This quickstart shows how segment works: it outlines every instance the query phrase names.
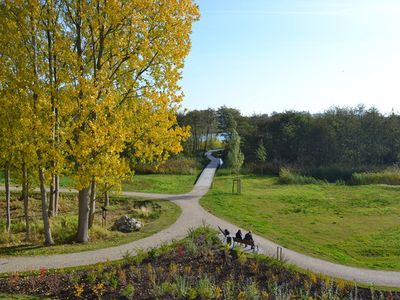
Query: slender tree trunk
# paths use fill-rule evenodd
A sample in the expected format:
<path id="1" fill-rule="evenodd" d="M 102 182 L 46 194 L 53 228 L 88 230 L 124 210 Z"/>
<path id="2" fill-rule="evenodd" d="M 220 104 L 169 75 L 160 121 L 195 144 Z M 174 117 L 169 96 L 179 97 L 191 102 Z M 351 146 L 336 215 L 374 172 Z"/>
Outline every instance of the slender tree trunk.
<path id="1" fill-rule="evenodd" d="M 51 24 L 50 14 L 51 14 L 50 4 L 48 2 L 47 9 L 47 30 L 46 28 L 47 46 L 48 71 L 48 75 L 50 90 L 50 96 L 52 108 L 51 108 L 53 116 L 52 144 L 54 150 L 56 143 L 56 133 L 55 102 L 54 87 L 54 83 L 53 78 L 54 80 L 53 70 L 54 72 L 53 63 L 53 42 L 54 34 L 50 28 Z M 51 217 L 55 215 L 55 174 L 52 172 L 50 188 L 49 207 L 48 215 Z M 54 173 L 55 165 L 56 167 L 56 162 L 52 159 L 51 164 Z"/>
<path id="2" fill-rule="evenodd" d="M 193 155 L 195 155 L 197 146 L 196 147 L 197 141 L 197 135 L 195 129 L 192 134 L 194 135 L 192 135 L 193 137 Z"/>
<path id="3" fill-rule="evenodd" d="M 89 222 L 89 187 L 86 187 L 79 190 L 78 197 L 79 204 L 78 215 L 78 221 L 77 242 L 88 242 L 89 240 L 88 228 Z M 83 51 L 81 31 L 82 29 L 82 4 L 80 0 L 76 1 L 76 23 L 75 21 L 76 38 L 75 42 L 77 58 L 77 63 L 79 70 L 80 75 L 84 78 L 84 73 Z M 78 83 L 79 89 L 79 99 L 84 99 L 84 93 L 82 87 L 83 84 L 80 78 Z M 79 134 L 75 139 L 79 142 Z"/>
<path id="4" fill-rule="evenodd" d="M 51 233 L 49 221 L 47 205 L 47 198 L 46 194 L 45 181 L 43 169 L 40 165 L 39 167 L 39 175 L 40 189 L 41 197 L 42 215 L 44 228 L 45 240 L 45 245 L 50 245 L 54 244 Z"/>
<path id="5" fill-rule="evenodd" d="M 5 194 L 6 200 L 6 228 L 7 232 L 10 232 L 11 224 L 10 203 L 11 204 L 10 185 L 10 171 L 8 167 L 6 167 L 5 172 L 5 190 L 6 196 Z"/>
<path id="6" fill-rule="evenodd" d="M 107 189 L 104 193 L 105 197 L 104 207 L 108 207 L 110 202 L 109 199 L 109 194 Z"/>
<path id="7" fill-rule="evenodd" d="M 29 241 L 30 239 L 30 231 L 29 212 L 28 206 L 29 204 L 29 190 L 28 177 L 27 170 L 25 162 L 23 164 L 23 168 L 22 173 L 23 171 L 22 186 L 22 193 L 24 210 L 25 228 L 26 240 Z"/>
<path id="8" fill-rule="evenodd" d="M 58 214 L 58 210 L 59 190 L 59 176 L 56 174 L 52 174 L 52 178 L 50 188 L 49 210 L 48 212 L 49 216 L 50 217 L 57 216 Z"/>
<path id="9" fill-rule="evenodd" d="M 91 183 L 90 198 L 90 204 L 89 223 L 89 228 L 91 228 L 93 224 L 95 212 L 96 206 L 96 185 L 95 178 L 93 178 Z"/>
<path id="10" fill-rule="evenodd" d="M 50 245 L 54 244 L 51 234 L 48 212 L 47 201 L 47 197 L 46 193 L 44 172 L 43 167 L 40 165 L 42 161 L 42 155 L 39 149 L 37 153 L 39 160 L 39 167 L 38 167 L 41 198 L 42 215 L 44 228 L 45 241 L 45 245 Z M 37 87 L 39 79 L 38 70 L 38 59 L 37 55 L 38 51 L 37 42 L 37 31 L 32 12 L 31 21 L 32 39 L 33 63 L 34 86 Z M 38 94 L 35 92 L 33 92 L 33 103 L 34 115 L 38 117 Z"/>
<path id="11" fill-rule="evenodd" d="M 80 242 L 88 242 L 89 240 L 88 228 L 89 222 L 89 188 L 84 188 L 80 190 L 79 189 L 78 199 L 79 203 L 78 220 L 78 226 L 77 241 Z"/>
<path id="12" fill-rule="evenodd" d="M 209 134 L 209 128 L 207 128 L 206 137 L 204 146 L 204 150 L 203 153 L 206 153 L 208 144 Z"/>
<path id="13" fill-rule="evenodd" d="M 55 174 L 55 178 L 54 195 L 54 215 L 56 216 L 58 215 L 59 197 L 59 175 L 57 174 Z"/>
<path id="14" fill-rule="evenodd" d="M 50 186 L 49 201 L 48 216 L 50 217 L 54 216 L 54 205 L 55 207 L 54 199 L 55 181 L 54 174 L 52 174 L 52 176 Z"/>

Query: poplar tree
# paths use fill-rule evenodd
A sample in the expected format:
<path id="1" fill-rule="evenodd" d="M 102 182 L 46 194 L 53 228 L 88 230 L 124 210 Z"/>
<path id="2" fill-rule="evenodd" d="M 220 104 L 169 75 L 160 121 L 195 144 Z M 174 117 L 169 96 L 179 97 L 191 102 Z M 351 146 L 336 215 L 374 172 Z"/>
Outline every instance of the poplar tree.
<path id="1" fill-rule="evenodd" d="M 2 123 L 1 137 L 7 146 L 6 154 L 18 153 L 18 164 L 23 170 L 25 181 L 29 172 L 37 175 L 41 193 L 42 214 L 46 244 L 52 244 L 49 217 L 57 213 L 58 175 L 62 173 L 72 177 L 78 190 L 78 223 L 77 240 L 82 243 L 89 240 L 89 224 L 94 221 L 96 186 L 104 190 L 117 189 L 125 176 L 130 172 L 128 163 L 121 154 L 128 151 L 136 161 L 161 161 L 182 150 L 180 142 L 188 137 L 188 130 L 177 125 L 176 114 L 183 96 L 178 84 L 185 58 L 190 50 L 190 35 L 193 21 L 198 20 L 198 7 L 190 0 L 99 0 L 95 1 L 83 0 L 6 0 L 1 2 L 1 21 L 0 64 L 5 70 L 0 79 L 2 104 L 0 112 L 4 117 L 10 108 L 16 117 L 7 119 L 9 124 Z M 17 127 L 16 136 L 7 136 L 6 131 Z M 9 142 L 15 138 L 21 144 L 14 149 Z M 50 188 L 49 208 L 46 190 L 48 184 Z M 4 155 L 1 161 L 6 162 L 8 157 Z M 24 196 L 28 189 L 26 183 Z"/>
<path id="2" fill-rule="evenodd" d="M 138 159 L 166 159 L 168 155 L 181 150 L 180 142 L 188 133 L 176 125 L 175 114 L 182 97 L 178 84 L 184 60 L 190 48 L 189 36 L 192 23 L 198 16 L 198 8 L 190 1 L 111 1 L 67 1 L 63 2 L 63 23 L 70 39 L 70 53 L 64 55 L 66 64 L 70 71 L 67 87 L 69 96 L 65 106 L 71 116 L 65 127 L 66 153 L 73 163 L 72 173 L 79 191 L 79 211 L 77 241 L 88 242 L 89 215 L 94 213 L 93 199 L 90 211 L 90 186 L 93 180 L 99 185 L 116 186 L 129 170 L 127 162 L 120 155 L 128 146 Z"/>
<path id="3" fill-rule="evenodd" d="M 231 168 L 236 175 L 239 175 L 241 167 L 243 164 L 244 160 L 244 156 L 240 149 L 240 137 L 236 129 L 232 127 L 230 134 L 230 139 L 228 143 L 227 165 L 227 166 Z"/>

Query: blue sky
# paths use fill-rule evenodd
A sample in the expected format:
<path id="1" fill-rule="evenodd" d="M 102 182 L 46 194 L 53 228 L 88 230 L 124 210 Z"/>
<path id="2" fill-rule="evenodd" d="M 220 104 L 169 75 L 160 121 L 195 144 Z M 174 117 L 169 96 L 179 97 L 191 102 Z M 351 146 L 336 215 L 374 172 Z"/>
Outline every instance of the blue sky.
<path id="1" fill-rule="evenodd" d="M 334 105 L 353 107 L 363 102 L 367 107 L 376 106 L 381 112 L 400 111 L 400 1 L 396 0 L 249 0 L 196 0 L 201 12 L 201 20 L 194 25 L 192 37 L 192 50 L 186 62 L 181 83 L 185 96 L 183 106 L 189 109 L 202 109 L 224 105 L 237 108 L 247 115 L 294 109 L 302 111 L 321 112 Z"/>

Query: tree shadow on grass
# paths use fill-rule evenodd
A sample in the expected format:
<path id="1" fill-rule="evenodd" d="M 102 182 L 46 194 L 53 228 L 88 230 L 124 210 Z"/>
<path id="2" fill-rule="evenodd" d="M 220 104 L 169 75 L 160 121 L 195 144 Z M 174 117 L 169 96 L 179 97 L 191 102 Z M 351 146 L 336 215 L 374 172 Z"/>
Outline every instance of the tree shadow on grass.
<path id="1" fill-rule="evenodd" d="M 19 245 L 4 247 L 0 247 L 0 257 L 1 255 L 5 255 L 9 256 L 13 255 L 29 250 L 37 249 L 45 247 L 44 245 L 38 245 L 26 244 L 22 244 L 24 245 Z"/>

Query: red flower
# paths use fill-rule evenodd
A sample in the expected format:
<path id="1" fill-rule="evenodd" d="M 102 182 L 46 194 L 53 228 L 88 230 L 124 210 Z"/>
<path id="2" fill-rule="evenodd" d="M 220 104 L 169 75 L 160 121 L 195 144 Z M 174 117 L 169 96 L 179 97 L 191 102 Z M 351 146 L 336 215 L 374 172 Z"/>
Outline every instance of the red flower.
<path id="1" fill-rule="evenodd" d="M 46 274 L 48 270 L 46 267 L 40 267 L 39 269 L 39 273 L 41 277 L 44 277 Z"/>

